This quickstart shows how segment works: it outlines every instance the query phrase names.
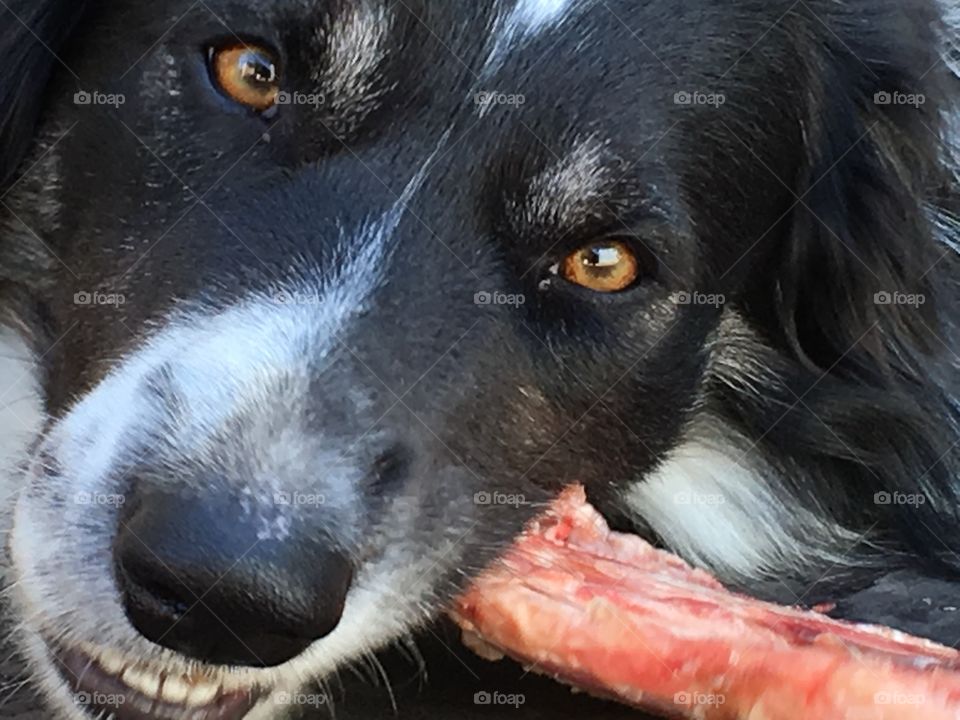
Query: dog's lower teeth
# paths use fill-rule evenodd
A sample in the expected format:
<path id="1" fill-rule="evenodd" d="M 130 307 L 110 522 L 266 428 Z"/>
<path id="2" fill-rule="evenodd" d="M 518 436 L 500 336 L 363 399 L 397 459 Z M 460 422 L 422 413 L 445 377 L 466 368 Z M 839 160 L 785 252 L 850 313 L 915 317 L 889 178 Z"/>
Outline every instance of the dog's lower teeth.
<path id="1" fill-rule="evenodd" d="M 185 703 L 191 688 L 186 682 L 174 677 L 167 677 L 163 683 L 162 692 L 162 699 L 168 703 L 180 705 Z"/>
<path id="2" fill-rule="evenodd" d="M 158 677 L 152 674 L 141 671 L 134 668 L 129 668 L 122 674 L 122 679 L 127 685 L 148 697 L 155 698 L 159 695 L 160 687 L 160 681 Z"/>
<path id="3" fill-rule="evenodd" d="M 124 671 L 125 668 L 129 663 L 119 654 L 107 651 L 101 654 L 96 662 L 108 673 L 120 676 Z"/>
<path id="4" fill-rule="evenodd" d="M 191 687 L 184 704 L 191 706 L 201 706 L 209 704 L 214 701 L 218 693 L 218 687 L 208 683 L 202 683 Z"/>
<path id="5" fill-rule="evenodd" d="M 208 705 L 215 701 L 221 689 L 216 685 L 203 681 L 191 682 L 175 676 L 164 677 L 143 668 L 131 665 L 118 654 L 107 651 L 100 654 L 97 662 L 103 670 L 120 678 L 127 686 L 150 699 L 160 699 L 170 704 L 197 707 Z"/>
<path id="6" fill-rule="evenodd" d="M 262 699 L 264 692 L 256 687 L 225 689 L 221 683 L 213 681 L 199 671 L 167 675 L 160 664 L 134 660 L 118 651 L 81 645 L 74 649 L 66 648 L 52 651 L 64 669 L 60 675 L 75 697 L 85 697 L 86 715 L 92 718 L 124 718 L 214 717 L 235 720 L 246 716 Z"/>

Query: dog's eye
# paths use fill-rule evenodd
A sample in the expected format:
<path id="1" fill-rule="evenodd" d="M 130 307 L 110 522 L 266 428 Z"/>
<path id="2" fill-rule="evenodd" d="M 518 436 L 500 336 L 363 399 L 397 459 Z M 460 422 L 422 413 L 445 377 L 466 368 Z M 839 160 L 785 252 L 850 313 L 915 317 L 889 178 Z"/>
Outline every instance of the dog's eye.
<path id="1" fill-rule="evenodd" d="M 234 101 L 258 111 L 266 111 L 275 105 L 279 92 L 279 78 L 275 56 L 268 48 L 252 44 L 235 44 L 211 50 L 210 62 L 213 78 L 224 93 Z"/>
<path id="2" fill-rule="evenodd" d="M 613 293 L 625 290 L 636 282 L 641 272 L 641 263 L 635 252 L 624 241 L 614 240 L 608 240 L 584 246 L 569 255 L 560 266 L 560 272 L 563 278 L 572 283 L 597 292 Z"/>

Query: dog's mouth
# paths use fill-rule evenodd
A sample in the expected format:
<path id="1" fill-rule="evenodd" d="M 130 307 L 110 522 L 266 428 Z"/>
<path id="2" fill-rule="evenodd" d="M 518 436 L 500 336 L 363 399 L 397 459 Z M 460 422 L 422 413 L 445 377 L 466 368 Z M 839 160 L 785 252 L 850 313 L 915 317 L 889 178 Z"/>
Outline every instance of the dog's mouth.
<path id="1" fill-rule="evenodd" d="M 257 688 L 229 690 L 199 675 L 185 675 L 156 671 L 145 663 L 129 660 L 112 651 L 99 651 L 72 648 L 57 650 L 58 668 L 62 678 L 72 690 L 74 704 L 92 718 L 109 718 L 119 720 L 242 720 L 263 696 L 263 691 Z"/>

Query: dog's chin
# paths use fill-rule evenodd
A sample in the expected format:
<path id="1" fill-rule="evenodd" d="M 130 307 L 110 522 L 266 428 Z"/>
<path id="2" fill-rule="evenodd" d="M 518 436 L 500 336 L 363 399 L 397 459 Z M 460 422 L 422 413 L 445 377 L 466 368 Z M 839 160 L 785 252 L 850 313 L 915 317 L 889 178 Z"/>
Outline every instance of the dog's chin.
<path id="1" fill-rule="evenodd" d="M 193 672 L 182 674 L 162 670 L 148 662 L 128 657 L 120 652 L 87 644 L 68 645 L 36 636 L 27 646 L 34 667 L 42 669 L 38 674 L 42 691 L 57 716 L 77 720 L 108 718 L 116 720 L 241 720 L 257 717 L 276 689 L 259 684 L 235 681 L 228 683 L 214 679 L 214 669 L 207 673 L 199 664 Z"/>

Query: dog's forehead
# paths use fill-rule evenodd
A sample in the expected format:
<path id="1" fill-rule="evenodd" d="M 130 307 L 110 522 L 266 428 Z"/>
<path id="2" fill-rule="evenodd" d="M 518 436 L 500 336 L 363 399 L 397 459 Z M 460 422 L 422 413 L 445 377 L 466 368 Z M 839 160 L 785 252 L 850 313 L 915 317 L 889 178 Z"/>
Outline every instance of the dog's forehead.
<path id="1" fill-rule="evenodd" d="M 395 61 L 401 62 L 404 54 L 413 51 L 414 47 L 390 47 L 387 42 L 390 27 L 400 20 L 411 20 L 415 33 L 436 41 L 448 52 L 450 62 L 460 63 L 469 74 L 478 78 L 494 73 L 511 52 L 524 46 L 529 40 L 560 26 L 580 7 L 586 6 L 584 0 L 492 0 L 467 6 L 464 2 L 426 0 L 421 2 L 399 3 L 388 0 L 359 0 L 351 3 L 327 2 L 297 2 L 289 6 L 281 3 L 279 12 L 304 13 L 308 20 L 317 23 L 317 35 L 325 52 L 342 55 L 344 71 L 352 71 L 351 65 L 365 63 L 369 67 L 392 51 Z"/>
<path id="2" fill-rule="evenodd" d="M 177 66 L 173 58 L 189 47 L 234 39 L 275 44 L 291 66 L 290 87 L 321 98 L 334 118 L 346 117 L 347 130 L 363 120 L 391 90 L 399 97 L 424 98 L 423 108 L 444 116 L 472 91 L 524 99 L 528 113 L 557 107 L 570 113 L 568 128 L 579 120 L 616 124 L 625 112 L 638 113 L 641 99 L 657 102 L 684 88 L 677 81 L 697 34 L 688 28 L 701 27 L 707 20 L 689 24 L 688 9 L 679 8 L 674 19 L 665 14 L 665 2 L 635 3 L 624 0 L 487 0 L 475 3 L 464 0 L 243 0 L 211 0 L 198 4 L 185 0 L 160 6 L 127 0 L 112 11 L 118 28 L 133 24 L 148 27 L 124 53 L 140 58 L 135 68 L 147 68 L 151 58 L 169 49 L 170 65 L 153 72 L 169 75 Z M 125 60 L 107 56 L 103 64 L 108 75 L 117 62 L 126 70 Z M 620 137 L 632 134 L 629 124 L 615 130 Z M 327 123 L 338 136 L 349 136 L 333 123 Z"/>
<path id="3" fill-rule="evenodd" d="M 406 12 L 420 15 L 422 20 L 447 14 L 452 18 L 463 20 L 470 17 L 495 17 L 507 20 L 498 29 L 505 32 L 525 34 L 546 30 L 552 25 L 560 22 L 577 7 L 587 4 L 586 0 L 491 0 L 469 5 L 461 0 L 431 0 L 411 3 L 395 2 L 391 0 L 359 0 L 350 3 L 332 2 L 328 0 L 280 0 L 276 4 L 278 9 L 318 16 L 323 16 L 332 10 L 349 11 L 360 9 L 389 13 Z"/>
<path id="4" fill-rule="evenodd" d="M 589 15 L 619 24 L 615 10 L 604 11 L 602 5 L 590 0 L 486 0 L 478 3 L 465 0 L 411 0 L 407 3 L 388 0 L 274 0 L 258 5 L 258 16 L 287 25 L 292 21 L 302 30 L 312 31 L 318 43 L 314 47 L 350 58 L 354 63 L 372 65 L 379 57 L 390 53 L 395 61 L 402 62 L 404 55 L 417 52 L 423 42 L 437 42 L 448 52 L 448 61 L 462 64 L 462 69 L 477 77 L 497 69 L 510 54 L 532 44 L 536 39 L 560 32 L 583 53 L 588 52 L 582 41 L 594 32 L 584 23 L 578 33 L 570 21 L 580 16 Z M 226 24 L 229 31 L 241 36 L 252 29 L 235 26 L 234 18 L 241 23 L 248 15 L 234 3 L 212 0 L 202 6 Z M 409 26 L 409 35 L 399 32 L 393 36 L 398 42 L 390 47 L 390 29 L 405 23 Z M 559 42 L 556 49 L 564 50 Z"/>
<path id="5" fill-rule="evenodd" d="M 380 29 L 375 27 L 377 19 L 407 14 L 415 15 L 425 26 L 439 34 L 450 28 L 467 33 L 482 43 L 489 38 L 491 32 L 518 40 L 543 32 L 562 23 L 577 11 L 597 6 L 592 0 L 485 0 L 477 3 L 464 0 L 412 0 L 408 2 L 397 2 L 393 0 L 267 0 L 255 4 L 261 17 L 295 17 L 308 23 L 313 22 L 323 32 L 325 23 L 351 22 L 356 16 L 365 16 L 368 22 L 365 29 L 376 34 Z M 240 17 L 255 3 L 237 3 L 224 0 L 211 0 L 201 6 L 227 26 L 231 25 L 231 17 Z M 182 17 L 175 12 L 165 9 L 161 15 L 173 22 Z M 183 0 L 183 13 L 187 14 L 198 5 Z M 232 32 L 239 28 L 227 27 Z M 442 27 L 445 20 L 449 28 Z"/>

